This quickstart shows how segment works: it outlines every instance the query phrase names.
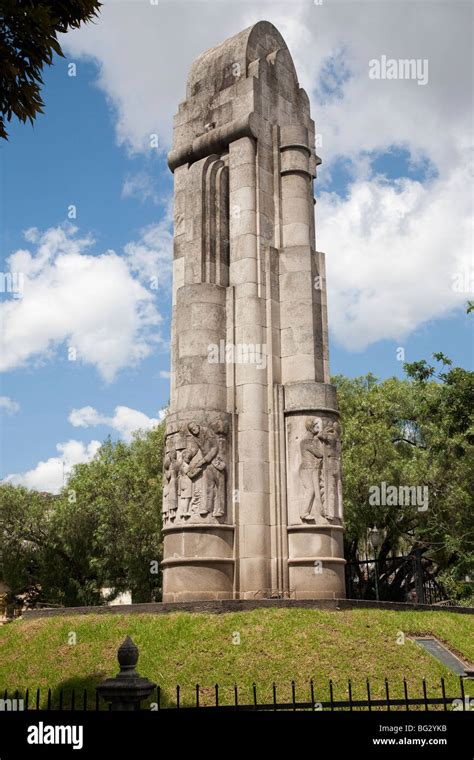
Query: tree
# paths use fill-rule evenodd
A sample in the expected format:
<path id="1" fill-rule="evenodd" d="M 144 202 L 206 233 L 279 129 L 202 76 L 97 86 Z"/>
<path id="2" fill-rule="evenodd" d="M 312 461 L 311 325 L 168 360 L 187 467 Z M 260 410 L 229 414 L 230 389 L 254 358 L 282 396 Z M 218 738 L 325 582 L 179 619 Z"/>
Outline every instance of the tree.
<path id="1" fill-rule="evenodd" d="M 89 541 L 90 566 L 103 586 L 110 587 L 116 592 L 131 590 L 134 601 L 153 601 L 159 597 L 161 589 L 161 577 L 160 562 L 162 555 L 161 518 L 163 449 L 164 445 L 164 426 L 162 424 L 145 434 L 137 435 L 130 444 L 105 442 L 92 462 L 77 466 L 67 486 L 68 498 L 63 499 L 61 521 L 63 532 L 70 536 L 70 542 L 74 541 L 77 533 L 74 523 L 75 515 L 91 512 L 94 516 L 94 525 Z"/>
<path id="2" fill-rule="evenodd" d="M 90 21 L 97 16 L 101 3 L 97 0 L 56 0 L 48 2 L 37 0 L 0 0 L 0 137 L 8 139 L 4 120 L 10 121 L 14 114 L 23 124 L 28 119 L 32 124 L 38 113 L 43 113 L 44 104 L 41 97 L 42 73 L 44 66 L 52 64 L 54 53 L 64 58 L 57 34 L 65 33 L 70 29 L 79 28 L 81 23 Z"/>
<path id="3" fill-rule="evenodd" d="M 8 584 L 10 591 L 7 601 L 8 606 L 34 605 L 41 597 L 40 579 L 44 574 L 44 566 L 49 544 L 49 517 L 54 497 L 7 484 L 2 484 L 0 488 L 0 579 Z"/>
<path id="4" fill-rule="evenodd" d="M 0 578 L 10 587 L 9 604 L 33 606 L 40 603 L 61 604 L 68 606 L 98 604 L 104 601 L 101 590 L 105 587 L 113 588 L 112 597 L 125 590 L 131 590 L 134 601 L 152 601 L 159 598 L 161 590 L 160 562 L 162 554 L 161 519 L 161 481 L 164 429 L 163 424 L 143 434 L 137 434 L 130 444 L 106 441 L 91 462 L 76 466 L 68 483 L 58 496 L 43 494 L 7 484 L 0 485 Z"/>
<path id="5" fill-rule="evenodd" d="M 422 563 L 446 584 L 453 598 L 468 598 L 473 586 L 464 579 L 474 576 L 474 425 L 474 373 L 453 366 L 443 354 L 434 354 L 435 364 L 420 361 L 405 365 L 407 379 L 390 378 L 379 383 L 373 375 L 352 379 L 340 376 L 334 378 L 338 393 L 343 429 L 343 482 L 346 527 L 346 559 L 356 561 L 367 551 L 367 532 L 374 524 L 383 530 L 383 542 L 379 550 L 382 586 L 391 599 L 403 598 L 406 570 L 402 567 L 391 573 L 389 557 L 417 551 Z M 0 575 L 11 588 L 11 599 L 72 605 L 101 603 L 103 587 L 113 588 L 113 594 L 131 589 L 134 602 L 159 600 L 161 589 L 162 527 L 161 516 L 164 422 L 154 429 L 135 436 L 131 443 L 105 441 L 92 462 L 76 466 L 68 483 L 58 496 L 40 494 L 6 484 L 0 487 Z M 375 503 L 371 498 L 372 490 L 383 483 L 398 488 L 427 488 L 427 503 Z M 367 595 L 373 591 L 367 582 Z M 360 575 L 361 585 L 367 581 Z"/>
<path id="6" fill-rule="evenodd" d="M 372 375 L 354 379 L 336 377 L 343 429 L 343 459 L 345 516 L 347 524 L 346 556 L 352 562 L 365 553 L 368 528 L 375 524 L 384 531 L 384 540 L 379 552 L 381 567 L 389 555 L 405 554 L 418 549 L 425 565 L 430 564 L 441 578 L 447 575 L 457 583 L 456 595 L 468 594 L 471 587 L 462 580 L 473 571 L 474 563 L 473 544 L 474 442 L 473 418 L 474 400 L 474 373 L 452 366 L 443 354 L 434 354 L 441 370 L 423 361 L 405 365 L 408 380 L 392 378 L 379 383 Z M 428 497 L 426 508 L 419 505 L 371 504 L 371 489 L 384 481 L 387 485 L 426 488 Z M 401 573 L 398 578 L 392 578 L 390 592 L 394 595 L 400 592 Z"/>

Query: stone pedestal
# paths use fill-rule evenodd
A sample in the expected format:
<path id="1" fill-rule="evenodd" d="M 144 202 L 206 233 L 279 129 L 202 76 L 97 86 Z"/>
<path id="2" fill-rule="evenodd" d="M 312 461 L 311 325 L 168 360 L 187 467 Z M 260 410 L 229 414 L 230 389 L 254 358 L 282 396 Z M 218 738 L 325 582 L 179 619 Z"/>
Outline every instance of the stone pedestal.
<path id="1" fill-rule="evenodd" d="M 186 96 L 174 120 L 174 147 L 168 158 L 175 184 L 171 408 L 168 416 L 164 470 L 164 601 L 283 597 L 298 598 L 331 598 L 344 596 L 344 577 L 340 443 L 340 430 L 335 390 L 329 383 L 326 291 L 324 257 L 315 246 L 313 183 L 320 160 L 314 150 L 315 130 L 306 93 L 300 88 L 290 54 L 278 30 L 267 22 L 260 22 L 197 58 L 190 71 Z"/>

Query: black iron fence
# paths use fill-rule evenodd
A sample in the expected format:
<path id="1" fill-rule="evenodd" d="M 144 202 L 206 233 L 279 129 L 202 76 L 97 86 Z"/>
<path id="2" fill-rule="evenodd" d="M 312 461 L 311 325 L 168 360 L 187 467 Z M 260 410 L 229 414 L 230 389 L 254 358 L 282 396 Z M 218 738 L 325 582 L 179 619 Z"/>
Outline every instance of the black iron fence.
<path id="1" fill-rule="evenodd" d="M 388 557 L 381 559 L 360 559 L 346 564 L 346 589 L 347 597 L 351 599 L 358 599 L 400 602 L 411 602 L 423 604 L 437 604 L 448 603 L 449 599 L 443 587 L 436 578 L 433 572 L 433 563 L 418 552 L 405 556 Z"/>
<path id="2" fill-rule="evenodd" d="M 468 694 L 466 677 L 460 677 L 457 689 L 450 684 L 451 694 L 447 693 L 445 679 L 441 677 L 439 685 L 428 687 L 424 678 L 416 694 L 410 693 L 406 679 L 395 687 L 386 678 L 383 687 L 384 695 L 374 695 L 375 689 L 368 678 L 364 685 L 364 698 L 354 695 L 353 682 L 349 679 L 344 690 L 337 684 L 338 696 L 335 695 L 336 685 L 329 680 L 324 698 L 319 698 L 314 680 L 298 687 L 294 681 L 284 689 L 286 695 L 280 699 L 280 688 L 274 683 L 271 689 L 271 697 L 269 701 L 267 692 L 262 700 L 255 682 L 250 688 L 237 686 L 221 688 L 217 683 L 212 689 L 199 686 L 184 688 L 178 685 L 172 693 L 157 686 L 143 704 L 132 699 L 132 706 L 117 709 L 137 709 L 157 711 L 176 710 L 242 710 L 273 711 L 277 710 L 312 711 L 360 710 L 364 711 L 381 710 L 385 711 L 419 709 L 427 711 L 435 709 L 442 710 L 474 711 L 474 688 L 472 697 Z M 114 709 L 112 704 L 102 697 L 96 689 L 51 690 L 38 688 L 34 690 L 4 691 L 0 701 L 0 712 L 5 711 L 93 711 Z M 397 696 L 392 695 L 396 687 Z"/>

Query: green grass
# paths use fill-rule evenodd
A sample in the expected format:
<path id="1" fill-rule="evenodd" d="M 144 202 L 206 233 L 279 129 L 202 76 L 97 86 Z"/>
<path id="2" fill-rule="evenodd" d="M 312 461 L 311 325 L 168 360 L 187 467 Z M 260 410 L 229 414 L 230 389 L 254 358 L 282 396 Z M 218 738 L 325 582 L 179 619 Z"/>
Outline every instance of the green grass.
<path id="1" fill-rule="evenodd" d="M 441 696 L 440 677 L 445 677 L 447 694 L 459 695 L 459 679 L 407 637 L 403 645 L 396 642 L 400 634 L 434 634 L 468 662 L 474 661 L 473 616 L 444 612 L 432 612 L 369 610 L 328 611 L 301 609 L 262 609 L 252 611 L 217 615 L 181 613 L 162 615 L 93 615 L 19 620 L 0 628 L 0 691 L 50 686 L 56 696 L 60 689 L 93 689 L 102 679 L 117 673 L 116 650 L 128 633 L 140 648 L 139 673 L 160 684 L 164 704 L 173 702 L 176 684 L 180 684 L 182 704 L 191 703 L 195 684 L 201 684 L 203 704 L 213 698 L 215 683 L 219 683 L 221 701 L 232 702 L 234 682 L 238 684 L 241 702 L 252 702 L 252 683 L 256 682 L 259 701 L 271 699 L 272 682 L 278 683 L 278 701 L 290 700 L 292 679 L 296 682 L 296 699 L 309 700 L 309 680 L 314 679 L 316 699 L 328 699 L 330 678 L 334 682 L 334 698 L 347 698 L 347 679 L 351 677 L 354 698 L 366 698 L 366 679 L 370 677 L 372 697 L 385 696 L 384 677 L 389 678 L 391 696 L 403 696 L 403 677 L 407 679 L 409 696 L 422 696 L 422 678 L 426 680 L 429 695 Z M 78 643 L 70 645 L 67 638 L 73 631 Z M 234 632 L 240 633 L 240 644 L 233 644 Z"/>

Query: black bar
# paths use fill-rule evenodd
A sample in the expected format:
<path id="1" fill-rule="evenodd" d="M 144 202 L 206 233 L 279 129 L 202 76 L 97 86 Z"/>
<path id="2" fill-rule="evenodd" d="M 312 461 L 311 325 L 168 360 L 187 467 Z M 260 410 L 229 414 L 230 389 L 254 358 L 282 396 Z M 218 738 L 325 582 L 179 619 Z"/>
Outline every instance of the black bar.
<path id="1" fill-rule="evenodd" d="M 423 690 L 425 706 L 425 710 L 428 711 L 429 709 L 427 699 L 427 692 L 426 685 L 426 681 L 423 677 Z"/>
<path id="2" fill-rule="evenodd" d="M 463 711 L 467 710 L 466 709 L 466 703 L 464 685 L 464 681 L 462 676 L 460 676 L 460 679 L 461 695 L 463 706 Z"/>
<path id="3" fill-rule="evenodd" d="M 446 697 L 445 690 L 445 684 L 444 677 L 441 677 L 441 681 L 442 693 L 444 702 L 443 707 L 444 711 L 447 711 Z"/>

